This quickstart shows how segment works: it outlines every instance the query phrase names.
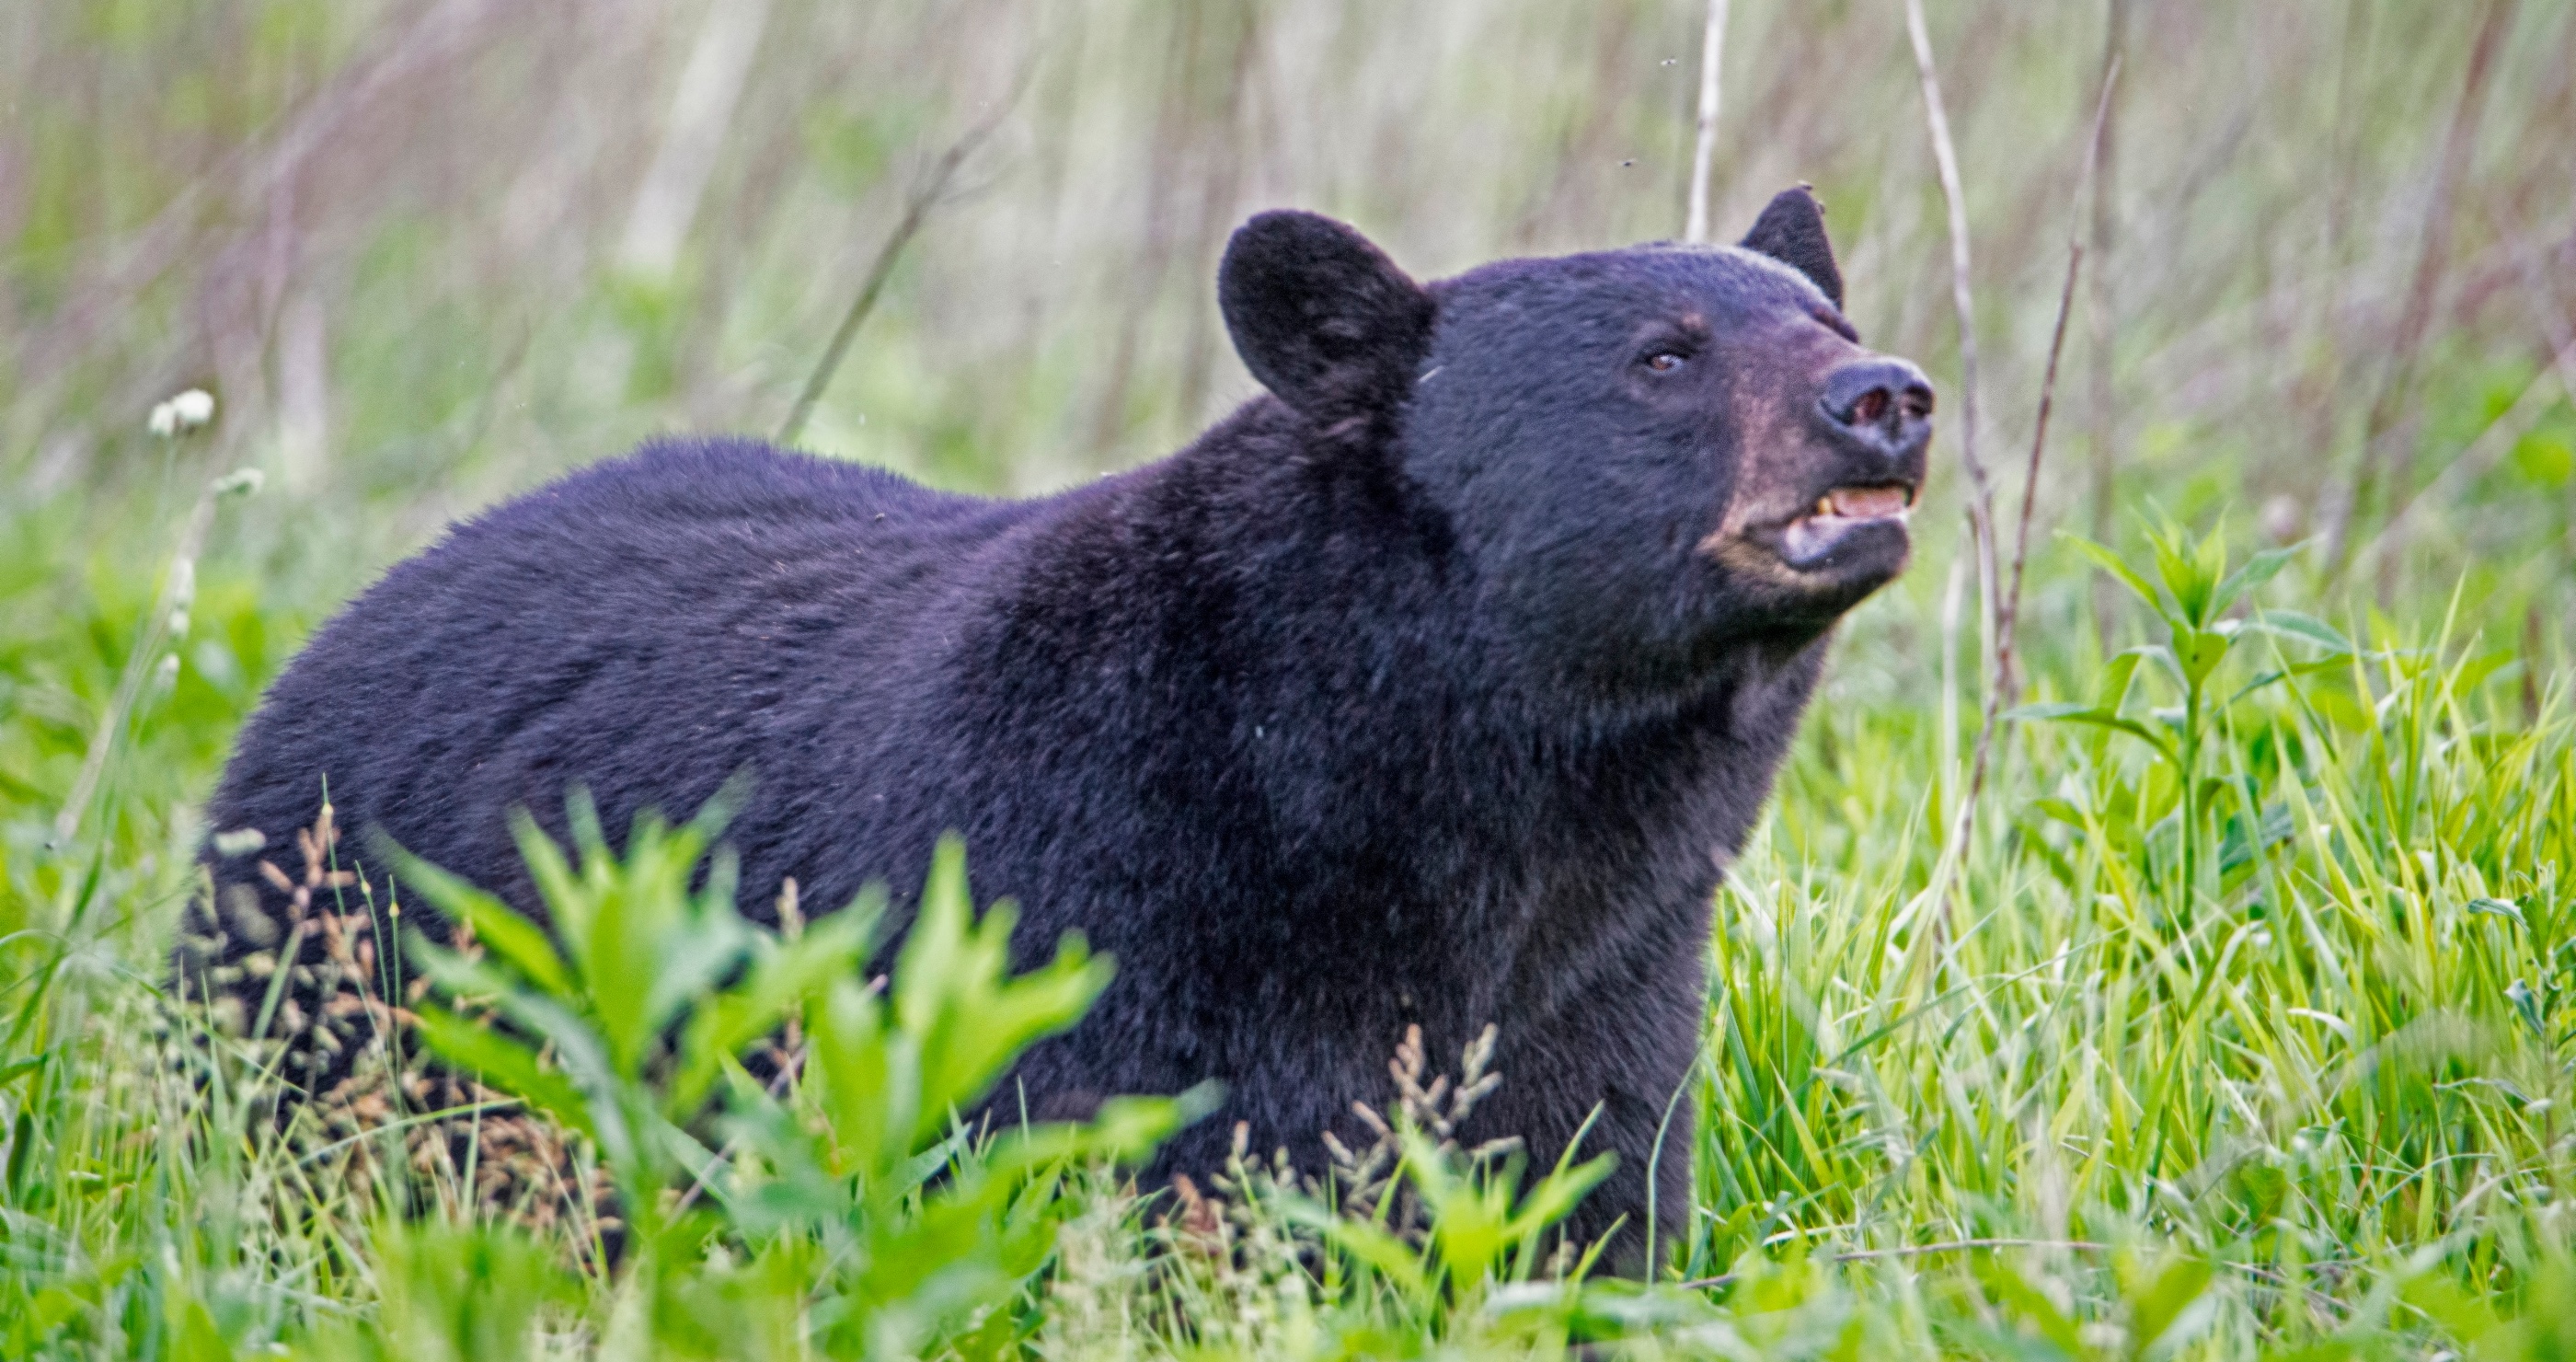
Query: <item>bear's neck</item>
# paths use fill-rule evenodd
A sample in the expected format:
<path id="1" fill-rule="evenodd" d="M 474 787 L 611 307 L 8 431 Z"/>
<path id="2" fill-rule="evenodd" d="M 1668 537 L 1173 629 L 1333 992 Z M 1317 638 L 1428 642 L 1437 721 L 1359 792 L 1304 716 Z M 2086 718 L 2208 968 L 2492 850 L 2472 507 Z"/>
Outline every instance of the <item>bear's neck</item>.
<path id="1" fill-rule="evenodd" d="M 1551 694 L 1514 675 L 1473 613 L 1477 586 L 1442 517 L 1383 459 L 1352 449 L 1323 451 L 1301 421 L 1268 399 L 1249 405 L 1177 456 L 1069 503 L 1042 577 L 1052 608 L 1122 616 L 1071 683 L 1136 716 L 1167 748 L 1111 758 L 1188 791 L 1200 853 L 1276 881 L 1282 910 L 1360 958 L 1418 962 L 1426 978 L 1460 976 L 1432 955 L 1472 955 L 1494 988 L 1511 990 L 1517 959 L 1550 957 L 1529 987 L 1577 988 L 1588 956 L 1608 967 L 1644 933 L 1705 942 L 1706 914 L 1722 865 L 1751 829 L 1817 674 L 1824 642 L 1747 643 L 1683 687 L 1619 699 Z"/>

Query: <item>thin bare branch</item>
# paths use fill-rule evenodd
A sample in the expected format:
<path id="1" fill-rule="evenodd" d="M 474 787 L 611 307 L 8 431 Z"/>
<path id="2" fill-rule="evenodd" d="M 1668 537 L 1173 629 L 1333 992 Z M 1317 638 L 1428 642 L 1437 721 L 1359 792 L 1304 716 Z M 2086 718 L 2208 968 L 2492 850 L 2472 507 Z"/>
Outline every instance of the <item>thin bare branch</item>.
<path id="1" fill-rule="evenodd" d="M 856 333 L 876 305 L 909 241 L 915 236 L 965 160 L 999 128 L 1028 86 L 1033 66 L 1024 68 L 1008 93 L 952 144 L 916 184 L 896 225 L 879 250 L 859 291 L 846 311 L 773 441 L 780 445 L 791 445 L 799 436 L 842 361 Z"/>
<path id="2" fill-rule="evenodd" d="M 1994 640 L 1996 559 L 1991 481 L 1978 450 L 1978 372 L 1968 231 L 1963 188 L 1923 11 L 1922 0 L 1906 0 L 1907 26 L 1925 102 L 1927 128 L 1946 205 L 1954 307 L 1959 331 L 1962 376 L 1960 461 L 1970 480 L 1967 513 L 1978 571 L 1981 634 L 1986 643 L 1980 651 L 1980 672 Z M 1959 805 L 1952 838 L 1943 857 L 1935 903 L 1946 895 L 1948 875 L 1954 871 L 1965 835 L 1972 821 L 1973 792 Z"/>
<path id="3" fill-rule="evenodd" d="M 2090 517 L 2092 537 L 2107 541 L 2114 518 L 2119 457 L 2114 335 L 2117 311 L 2112 254 L 2118 233 L 2117 184 L 2119 101 L 2115 93 L 2096 136 L 2095 167 L 2092 183 L 2088 334 L 2092 474 Z M 2102 63 L 2104 88 L 2110 88 L 2109 74 L 2124 56 L 2130 0 L 2109 0 Z M 2091 602 L 2097 637 L 2107 637 L 2117 589 L 2105 575 L 2095 574 Z"/>
<path id="4" fill-rule="evenodd" d="M 1998 616 L 1996 691 L 1999 697 L 2018 693 L 2015 663 L 2016 629 L 2036 493 L 2048 433 L 2060 363 L 2076 286 L 2085 252 L 2080 225 L 2069 230 L 2068 263 L 2046 363 L 2018 516 L 2008 583 Z M 2092 124 L 2083 177 L 2089 181 L 2098 169 L 2121 63 L 2116 54 L 2106 69 Z M 1989 729 L 1995 703 L 1990 696 Z"/>
<path id="5" fill-rule="evenodd" d="M 1723 39 L 1729 11 L 1729 0 L 1710 0 L 1704 37 L 1693 169 L 1690 185 L 1685 240 L 1694 244 L 1708 240 L 1710 180 L 1720 103 Z"/>
<path id="6" fill-rule="evenodd" d="M 2517 8 L 2517 0 L 2491 0 L 2471 50 L 2461 90 L 2437 165 L 2420 252 L 2405 307 L 2390 347 L 2389 370 L 2368 416 L 2352 475 L 2331 487 L 2326 498 L 2324 572 L 2331 581 L 2348 567 L 2355 523 L 2370 512 L 2382 478 L 2382 463 L 2394 446 L 2400 449 L 2385 479 L 2401 494 L 2411 468 L 2411 441 L 2390 438 L 2413 386 L 2414 373 L 2449 253 L 2454 198 L 2472 149 L 2496 52 Z M 2391 586 L 2383 565 L 2382 596 Z"/>
<path id="7" fill-rule="evenodd" d="M 2082 207 L 2090 179 L 2095 172 L 2120 65 L 2116 56 L 2105 72 L 2095 110 L 2076 199 L 2078 213 L 2068 232 L 2068 261 L 2046 361 L 2017 522 L 2008 586 L 1996 600 L 1994 662 L 1964 797 L 1957 810 L 1952 846 L 1963 856 L 1990 763 L 2003 705 L 2020 691 L 2015 662 L 2015 639 L 2032 519 L 2067 328 L 2084 255 Z"/>
<path id="8" fill-rule="evenodd" d="M 33 344 L 21 348 L 39 374 L 51 373 L 79 354 L 90 337 L 186 255 L 226 200 L 248 210 L 290 187 L 309 158 L 381 98 L 414 75 L 472 46 L 488 20 L 508 12 L 500 0 L 439 0 L 366 62 L 353 64 L 285 116 L 272 136 L 235 145 L 175 194 L 140 230 L 105 252 L 106 267 Z"/>
<path id="9" fill-rule="evenodd" d="M 1981 626 L 1989 650 L 1993 637 L 1996 566 L 1991 479 L 1982 460 L 1979 443 L 1978 361 L 1971 280 L 1970 248 L 1963 187 L 1924 16 L 1922 0 L 1907 0 L 1907 25 L 1925 101 L 1927 128 L 1946 205 L 1954 306 L 1959 328 L 1962 380 L 1959 459 L 1970 480 L 1969 515 L 1979 571 Z"/>

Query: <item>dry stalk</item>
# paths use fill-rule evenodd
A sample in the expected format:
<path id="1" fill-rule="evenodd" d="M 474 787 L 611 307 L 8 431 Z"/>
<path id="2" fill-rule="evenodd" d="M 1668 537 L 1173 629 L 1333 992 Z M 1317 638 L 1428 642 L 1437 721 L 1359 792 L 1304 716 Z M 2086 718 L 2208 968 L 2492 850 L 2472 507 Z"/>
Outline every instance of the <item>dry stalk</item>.
<path id="1" fill-rule="evenodd" d="M 2068 234 L 2068 262 L 2052 331 L 2019 509 L 2008 585 L 1994 600 L 1993 665 L 1966 788 L 1956 810 L 1949 847 L 1939 866 L 1944 890 L 1962 862 L 1991 759 L 2003 703 L 2019 691 L 2014 648 L 2019 604 L 2024 580 L 2029 535 L 2066 333 L 2084 254 L 2082 204 L 2097 162 L 2120 66 L 2116 55 L 2106 70 L 2093 117 L 2077 195 L 2078 215 Z M 1909 7 L 1919 13 L 1920 0 L 1909 0 Z"/>
<path id="2" fill-rule="evenodd" d="M 2002 703 L 2020 692 L 2016 661 L 2018 610 L 2022 594 L 2031 525 L 2065 338 L 2085 250 L 2079 225 L 2068 232 L 2068 261 L 2046 362 L 2018 515 L 2008 582 L 1998 606 L 1994 669 L 1974 756 L 1961 838 L 1982 788 Z M 2094 173 L 2120 65 L 2116 56 L 2105 74 L 2093 121 L 2084 172 L 2086 180 Z"/>
<path id="3" fill-rule="evenodd" d="M 2331 582 L 2350 565 L 2351 537 L 2356 520 L 2368 512 L 2381 480 L 2381 463 L 2392 445 L 2411 446 L 2411 441 L 2394 438 L 2405 398 L 2409 393 L 2449 251 L 2453 201 L 2472 147 L 2497 49 L 2516 8 L 2516 0 L 2491 0 L 2472 48 L 2461 91 L 2436 168 L 2420 254 L 2392 344 L 2388 372 L 2367 419 L 2352 476 L 2330 490 L 2326 501 L 2324 575 Z M 2388 482 L 2401 489 L 2411 469 L 2411 447 L 2388 471 Z M 2384 565 L 2380 586 L 2383 597 L 2393 583 Z"/>
<path id="4" fill-rule="evenodd" d="M 86 343 L 188 254 L 209 222 L 224 220 L 214 204 L 225 201 L 245 207 L 234 220 L 249 221 L 268 216 L 246 210 L 290 190 L 300 170 L 314 154 L 412 76 L 470 48 L 488 21 L 511 10 L 500 0 L 443 0 L 425 10 L 376 54 L 341 71 L 287 116 L 273 138 L 233 146 L 182 188 L 154 217 L 110 254 L 100 275 L 51 322 L 38 343 L 21 347 L 35 377 L 50 378 L 82 353 Z"/>
<path id="5" fill-rule="evenodd" d="M 858 329 L 875 307 L 899 259 L 967 157 L 996 131 L 1028 87 L 1033 67 L 1024 67 L 1008 93 L 946 149 L 909 194 L 903 214 L 879 250 L 856 297 L 845 312 L 822 355 L 773 440 L 777 445 L 793 445 L 842 361 Z"/>
<path id="6" fill-rule="evenodd" d="M 1994 639 L 1996 564 L 1992 485 L 1979 448 L 1978 359 L 1974 319 L 1967 215 L 1958 164 L 1920 0 L 1907 0 L 1907 25 L 1925 102 L 1927 126 L 1946 206 L 1954 305 L 1959 327 L 1962 379 L 1960 461 L 1971 483 L 1968 512 L 1977 560 L 1983 637 L 1982 662 Z"/>
<path id="7" fill-rule="evenodd" d="M 2558 390 L 2576 402 L 2576 331 L 2562 312 L 2545 263 L 2514 224 L 2508 207 L 2498 199 L 2489 201 L 2488 214 L 2515 260 L 2525 295 L 2533 307 L 2550 358 L 2507 410 L 2491 420 L 2421 491 L 2396 503 L 2379 532 L 2353 556 L 2354 566 L 2376 565 L 2384 582 L 2395 570 L 2416 509 L 2428 503 L 2439 503 L 2485 475 L 2551 407 L 2553 377 Z"/>
<path id="8" fill-rule="evenodd" d="M 2089 277 L 2088 336 L 2093 473 L 2092 480 L 2091 533 L 2096 540 L 2108 541 L 2115 512 L 2118 460 L 2114 335 L 2115 301 L 2111 253 L 2117 236 L 2116 183 L 2119 103 L 2115 93 L 2098 134 L 2091 200 L 2092 222 L 2090 253 L 2094 265 Z M 2120 63 L 2125 46 L 2129 0 L 2110 0 L 2102 64 L 2104 88 L 2110 88 L 2109 74 Z M 2117 587 L 2097 573 L 2091 597 L 2096 636 L 2108 638 Z"/>
<path id="9" fill-rule="evenodd" d="M 1720 104 L 1723 39 L 1729 11 L 1729 0 L 1710 0 L 1704 37 L 1692 176 L 1690 184 L 1685 240 L 1694 244 L 1708 241 L 1710 180 Z"/>
<path id="10" fill-rule="evenodd" d="M 1491 1069 L 1499 1029 L 1490 1023 L 1463 1049 L 1458 1077 L 1454 1085 L 1446 1074 L 1434 1074 L 1428 1084 L 1422 1081 L 1429 1067 L 1419 1024 L 1409 1026 L 1388 1067 L 1396 1088 L 1401 1121 L 1430 1138 L 1442 1156 L 1462 1154 L 1473 1165 L 1506 1157 L 1523 1146 L 1520 1137 L 1503 1137 L 1460 1151 L 1457 1132 L 1479 1103 L 1501 1085 L 1501 1075 Z M 1402 1150 L 1396 1125 L 1363 1100 L 1352 1102 L 1352 1112 L 1371 1133 L 1372 1142 L 1365 1150 L 1353 1151 L 1328 1129 L 1321 1136 L 1331 1163 L 1329 1178 L 1340 1185 L 1342 1203 L 1374 1216 L 1387 1196 L 1400 1191 Z M 1410 1228 L 1419 1209 L 1407 1197 L 1395 1222 Z"/>

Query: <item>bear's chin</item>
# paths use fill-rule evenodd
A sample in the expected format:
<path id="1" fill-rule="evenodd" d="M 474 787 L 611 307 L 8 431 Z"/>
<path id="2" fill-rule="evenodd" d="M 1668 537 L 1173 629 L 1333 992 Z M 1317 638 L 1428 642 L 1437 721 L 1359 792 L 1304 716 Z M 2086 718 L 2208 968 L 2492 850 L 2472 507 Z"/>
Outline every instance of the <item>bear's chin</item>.
<path id="1" fill-rule="evenodd" d="M 1903 516 L 1862 519 L 1811 517 L 1753 533 L 1714 536 L 1701 547 L 1725 579 L 1722 595 L 1753 598 L 1765 609 L 1783 609 L 1803 618 L 1841 613 L 1901 573 L 1910 559 L 1910 536 Z"/>

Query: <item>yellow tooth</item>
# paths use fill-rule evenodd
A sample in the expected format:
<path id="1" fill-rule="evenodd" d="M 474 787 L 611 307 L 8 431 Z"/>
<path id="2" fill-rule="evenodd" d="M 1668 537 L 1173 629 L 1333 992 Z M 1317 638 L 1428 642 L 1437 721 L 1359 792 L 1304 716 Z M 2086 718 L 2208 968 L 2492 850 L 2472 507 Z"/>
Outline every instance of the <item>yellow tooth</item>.
<path id="1" fill-rule="evenodd" d="M 1820 497 L 1817 506 L 1817 514 L 1825 516 L 1831 516 L 1835 514 L 1830 495 Z"/>

